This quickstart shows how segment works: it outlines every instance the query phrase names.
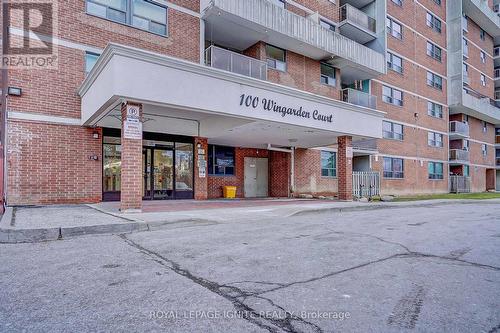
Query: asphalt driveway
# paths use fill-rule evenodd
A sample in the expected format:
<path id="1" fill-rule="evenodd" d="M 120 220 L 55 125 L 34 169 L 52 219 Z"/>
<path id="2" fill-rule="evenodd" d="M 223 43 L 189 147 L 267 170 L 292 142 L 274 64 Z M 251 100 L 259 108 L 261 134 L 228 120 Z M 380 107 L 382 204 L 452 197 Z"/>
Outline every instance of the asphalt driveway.
<path id="1" fill-rule="evenodd" d="M 475 204 L 444 205 L 432 207 L 385 209 L 344 213 L 320 213 L 284 218 L 263 219 L 259 221 L 241 219 L 222 223 L 184 224 L 164 230 L 109 236 L 88 236 L 65 240 L 31 244 L 0 244 L 0 331 L 128 331 L 202 332 L 500 332 L 500 208 L 498 204 L 479 202 Z"/>

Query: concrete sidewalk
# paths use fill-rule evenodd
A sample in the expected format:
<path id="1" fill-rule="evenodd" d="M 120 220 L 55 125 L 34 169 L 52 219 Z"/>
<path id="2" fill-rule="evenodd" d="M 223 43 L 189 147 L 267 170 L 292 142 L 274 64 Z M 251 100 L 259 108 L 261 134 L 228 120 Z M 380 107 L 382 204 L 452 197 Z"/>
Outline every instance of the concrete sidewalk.
<path id="1" fill-rule="evenodd" d="M 267 219 L 287 217 L 324 212 L 337 213 L 351 211 L 414 207 L 428 207 L 437 205 L 486 203 L 500 205 L 500 199 L 480 200 L 433 200 L 406 202 L 346 202 L 323 200 L 285 199 L 276 199 L 274 200 L 213 200 L 201 202 L 164 203 L 164 209 L 161 209 L 161 203 L 155 202 L 145 206 L 145 212 L 124 214 L 119 212 L 117 204 L 111 203 L 104 203 L 84 205 L 62 205 L 29 207 L 8 207 L 0 222 L 0 243 L 36 242 L 54 240 L 90 234 L 113 234 L 164 229 L 172 229 L 203 224 L 210 224 L 231 223 L 241 221 L 257 221 Z"/>

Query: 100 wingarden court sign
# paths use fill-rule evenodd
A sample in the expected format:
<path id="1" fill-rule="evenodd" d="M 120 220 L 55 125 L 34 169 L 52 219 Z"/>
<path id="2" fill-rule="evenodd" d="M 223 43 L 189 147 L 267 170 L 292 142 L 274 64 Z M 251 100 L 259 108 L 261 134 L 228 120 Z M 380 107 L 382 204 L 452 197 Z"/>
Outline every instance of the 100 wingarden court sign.
<path id="1" fill-rule="evenodd" d="M 310 111 L 304 110 L 302 106 L 295 108 L 280 105 L 272 99 L 264 98 L 261 99 L 260 97 L 243 94 L 240 97 L 240 106 L 256 109 L 256 108 L 260 107 L 264 110 L 281 114 L 282 117 L 291 116 L 299 117 L 308 119 L 312 119 L 323 122 L 332 123 L 333 121 L 333 114 L 326 115 L 321 113 L 317 110 Z"/>

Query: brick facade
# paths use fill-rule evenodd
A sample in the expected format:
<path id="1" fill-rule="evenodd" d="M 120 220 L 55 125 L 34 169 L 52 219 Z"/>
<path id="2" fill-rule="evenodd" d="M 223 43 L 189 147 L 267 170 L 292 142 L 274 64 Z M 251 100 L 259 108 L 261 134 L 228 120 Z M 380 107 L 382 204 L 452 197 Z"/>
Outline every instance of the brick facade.
<path id="1" fill-rule="evenodd" d="M 161 36 L 85 13 L 85 1 L 70 0 L 58 7 L 58 38 L 64 42 L 57 46 L 59 60 L 57 69 L 32 71 L 9 70 L 8 85 L 23 88 L 22 97 L 9 96 L 9 111 L 37 116 L 61 117 L 66 123 L 60 120 L 49 122 L 34 120 L 8 119 L 7 188 L 9 204 L 96 202 L 102 200 L 102 134 L 97 140 L 92 135 L 103 131 L 67 124 L 81 118 L 81 103 L 76 91 L 85 78 L 85 50 L 98 53 L 110 42 L 147 50 L 197 63 L 200 63 L 200 0 L 172 0 L 167 12 L 168 36 Z M 446 1 L 442 0 L 440 6 L 433 0 L 403 1 L 401 6 L 387 0 L 387 15 L 402 24 L 402 39 L 387 35 L 387 51 L 403 58 L 403 73 L 398 73 L 392 70 L 370 81 L 369 93 L 377 97 L 377 109 L 386 112 L 386 120 L 404 125 L 404 140 L 380 139 L 377 143 L 378 153 L 371 157 L 371 168 L 383 174 L 383 156 L 398 156 L 404 159 L 404 179 L 382 179 L 382 192 L 388 194 L 443 192 L 448 190 L 448 160 L 449 148 L 462 146 L 463 141 L 449 141 L 447 136 L 449 120 L 465 121 L 463 115 L 448 116 L 447 47 Z M 195 137 L 194 182 L 195 199 L 217 198 L 222 196 L 222 186 L 233 185 L 238 186 L 237 197 L 244 197 L 244 157 L 266 157 L 269 162 L 269 195 L 279 197 L 290 196 L 290 154 L 253 148 L 236 148 L 235 175 L 222 177 L 210 175 L 200 179 L 198 171 L 197 145 L 206 150 L 210 140 Z M 321 149 L 296 149 L 294 168 L 294 195 L 303 193 L 348 198 L 353 163 L 345 157 L 344 147 L 350 144 L 349 139 L 339 139 L 337 158 L 338 176 L 334 177 L 321 177 Z M 321 84 L 321 62 L 286 50 L 286 71 L 268 70 L 268 81 L 337 100 L 341 99 L 342 71 L 336 68 L 336 86 Z M 470 87 L 485 96 L 494 98 L 493 66 L 493 37 L 486 34 L 484 41 L 480 37 L 480 27 L 470 19 L 465 37 L 469 40 L 469 56 L 466 62 L 469 66 Z M 487 170 L 495 167 L 494 124 L 486 124 L 486 132 L 480 120 L 470 117 L 470 172 L 473 191 L 483 191 L 491 187 L 492 177 Z M 298 0 L 286 4 L 286 9 L 304 17 L 317 14 L 330 22 L 339 22 L 339 3 L 326 0 Z M 403 107 L 384 103 L 382 96 L 383 84 L 403 91 Z M 427 168 L 430 161 L 443 162 L 445 173 L 442 180 L 429 180 Z M 261 41 L 243 51 L 245 55 L 266 61 L 265 42 Z M 135 175 L 130 175 L 134 194 L 124 196 L 124 209 L 137 207 L 139 202 Z M 140 166 L 139 145 L 125 144 L 125 156 L 130 153 L 134 162 L 124 172 Z M 443 77 L 442 90 L 431 87 L 425 82 L 428 70 Z M 442 20 L 441 34 L 427 25 L 425 14 L 429 11 Z M 427 142 L 428 132 L 443 133 L 443 147 L 430 147 Z M 443 105 L 443 118 L 429 116 L 427 109 L 429 100 Z M 441 62 L 427 55 L 427 40 L 442 48 Z M 449 168 L 451 173 L 463 173 L 463 166 Z M 481 72 L 487 76 L 486 85 L 482 86 L 479 79 Z M 480 50 L 486 53 L 485 64 L 480 61 Z M 488 153 L 485 157 L 480 148 L 487 143 Z M 97 156 L 99 161 L 89 160 L 89 156 Z"/>
<path id="2" fill-rule="evenodd" d="M 131 211 L 140 211 L 142 208 L 143 186 L 143 166 L 142 151 L 143 147 L 142 142 L 142 129 L 140 134 L 141 138 L 137 139 L 126 138 L 125 135 L 124 124 L 127 120 L 127 108 L 130 106 L 137 107 L 139 112 L 138 117 L 138 121 L 142 123 L 142 104 L 126 103 L 122 103 L 121 110 L 122 123 L 121 142 L 121 183 L 120 206 L 120 210 L 124 212 Z"/>

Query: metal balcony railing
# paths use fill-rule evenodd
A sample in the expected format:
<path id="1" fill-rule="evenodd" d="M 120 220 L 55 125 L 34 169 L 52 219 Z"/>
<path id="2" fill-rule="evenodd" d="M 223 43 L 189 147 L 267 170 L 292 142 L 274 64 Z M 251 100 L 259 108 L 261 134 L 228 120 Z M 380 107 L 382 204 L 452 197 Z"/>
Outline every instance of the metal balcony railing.
<path id="1" fill-rule="evenodd" d="M 469 126 L 467 123 L 456 121 L 451 121 L 450 124 L 450 131 L 449 129 L 450 134 L 458 134 L 464 136 L 469 136 Z"/>
<path id="2" fill-rule="evenodd" d="M 371 95 L 367 93 L 355 89 L 347 88 L 342 90 L 342 100 L 345 102 L 369 108 L 376 109 L 377 105 L 377 100 L 376 96 Z"/>
<path id="3" fill-rule="evenodd" d="M 469 151 L 460 149 L 451 149 L 450 152 L 450 156 L 449 160 L 452 161 L 462 161 L 466 162 L 469 161 L 469 157 L 470 155 Z"/>
<path id="4" fill-rule="evenodd" d="M 251 77 L 262 80 L 267 80 L 267 63 L 263 61 L 234 52 L 214 46 L 210 46 L 205 51 L 205 61 L 206 65 L 216 68 L 235 73 Z"/>
<path id="5" fill-rule="evenodd" d="M 348 4 L 344 4 L 340 9 L 340 20 L 341 22 L 346 20 L 360 27 L 375 33 L 376 31 L 376 20 L 365 13 L 354 7 Z"/>
<path id="6" fill-rule="evenodd" d="M 345 59 L 352 65 L 361 66 L 377 73 L 385 73 L 385 56 L 380 53 L 342 35 L 323 27 L 315 21 L 299 15 L 265 0 L 210 0 L 204 11 L 209 12 L 212 8 L 238 18 L 244 25 L 259 33 L 265 32 L 282 35 L 284 39 L 289 38 L 295 39 L 297 45 L 302 44 L 303 54 L 309 56 L 319 50 L 341 59 Z"/>
<path id="7" fill-rule="evenodd" d="M 365 139 L 367 140 L 354 141 L 352 144 L 353 149 L 358 150 L 371 151 L 375 152 L 378 151 L 377 139 Z"/>

